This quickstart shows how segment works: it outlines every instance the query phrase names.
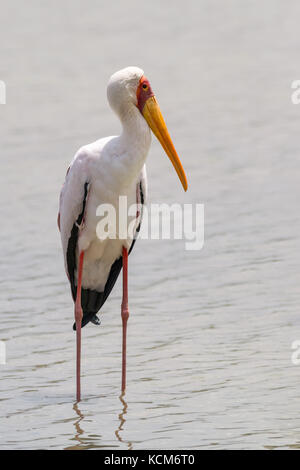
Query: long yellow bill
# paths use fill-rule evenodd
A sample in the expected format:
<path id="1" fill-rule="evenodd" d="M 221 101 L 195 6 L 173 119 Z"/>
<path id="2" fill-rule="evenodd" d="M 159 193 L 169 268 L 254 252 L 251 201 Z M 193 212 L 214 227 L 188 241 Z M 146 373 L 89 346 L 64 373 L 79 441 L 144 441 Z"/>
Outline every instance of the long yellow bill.
<path id="1" fill-rule="evenodd" d="M 142 113 L 149 126 L 161 144 L 166 153 L 170 159 L 175 169 L 185 191 L 187 190 L 188 186 L 186 176 L 183 168 L 172 141 L 167 128 L 155 96 L 150 96 L 146 101 L 143 108 Z"/>

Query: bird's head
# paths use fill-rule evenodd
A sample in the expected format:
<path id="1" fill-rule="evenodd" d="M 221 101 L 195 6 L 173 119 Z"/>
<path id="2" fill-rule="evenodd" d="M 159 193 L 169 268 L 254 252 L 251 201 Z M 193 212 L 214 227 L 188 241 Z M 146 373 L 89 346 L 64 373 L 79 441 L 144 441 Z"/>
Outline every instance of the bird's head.
<path id="1" fill-rule="evenodd" d="M 188 187 L 185 173 L 170 136 L 155 96 L 149 82 L 140 68 L 134 67 L 128 67 L 119 71 L 112 75 L 109 81 L 107 91 L 108 100 L 111 107 L 119 116 L 125 115 L 129 108 L 133 106 L 137 107 L 140 112 L 159 141 L 172 163 L 175 169 L 185 191 Z"/>

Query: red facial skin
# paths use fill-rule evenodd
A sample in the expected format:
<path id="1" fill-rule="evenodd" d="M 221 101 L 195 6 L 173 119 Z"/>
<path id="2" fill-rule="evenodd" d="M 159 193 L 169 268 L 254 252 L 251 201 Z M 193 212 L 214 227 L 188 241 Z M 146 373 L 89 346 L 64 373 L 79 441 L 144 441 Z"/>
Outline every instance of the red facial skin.
<path id="1" fill-rule="evenodd" d="M 154 96 L 154 94 L 152 90 L 149 82 L 145 76 L 142 76 L 139 83 L 137 90 L 137 106 L 141 113 L 142 113 L 145 103 L 147 99 Z"/>

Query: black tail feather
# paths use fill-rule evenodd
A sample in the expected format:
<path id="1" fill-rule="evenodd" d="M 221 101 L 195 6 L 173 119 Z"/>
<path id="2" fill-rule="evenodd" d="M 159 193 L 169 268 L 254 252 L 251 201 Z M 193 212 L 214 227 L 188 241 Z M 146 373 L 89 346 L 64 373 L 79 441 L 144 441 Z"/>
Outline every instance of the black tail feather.
<path id="1" fill-rule="evenodd" d="M 83 317 L 81 326 L 82 328 L 90 322 L 91 322 L 96 325 L 100 325 L 101 323 L 98 317 L 95 313 L 88 313 L 90 314 L 85 314 Z M 74 322 L 73 326 L 73 330 L 76 331 L 76 323 Z"/>

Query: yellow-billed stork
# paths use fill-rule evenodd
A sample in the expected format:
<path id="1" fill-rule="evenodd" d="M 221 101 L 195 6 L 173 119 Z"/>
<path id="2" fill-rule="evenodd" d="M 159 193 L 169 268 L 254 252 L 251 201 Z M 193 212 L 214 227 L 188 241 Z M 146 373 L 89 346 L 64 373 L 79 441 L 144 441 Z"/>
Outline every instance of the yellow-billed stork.
<path id="1" fill-rule="evenodd" d="M 66 272 L 70 282 L 72 295 L 75 305 L 75 322 L 73 327 L 76 332 L 76 369 L 77 401 L 80 401 L 81 328 L 89 322 L 100 324 L 97 314 L 109 295 L 123 266 L 123 296 L 121 310 L 123 332 L 122 343 L 122 392 L 126 385 L 126 343 L 127 321 L 129 316 L 128 303 L 128 254 L 132 249 L 136 239 L 129 236 L 125 240 L 120 237 L 101 239 L 97 236 L 96 229 L 99 218 L 96 213 L 99 204 L 111 204 L 118 214 L 120 196 L 126 196 L 129 204 L 144 204 L 146 200 L 146 175 L 145 162 L 151 143 L 150 128 L 158 139 L 174 166 L 184 189 L 187 190 L 187 180 L 182 166 L 172 142 L 157 102 L 149 82 L 140 68 L 128 67 L 113 74 L 109 81 L 107 91 L 108 100 L 111 107 L 119 117 L 123 128 L 121 135 L 104 138 L 80 148 L 69 167 L 60 196 L 58 223 L 60 231 Z M 139 230 L 142 215 L 140 210 L 136 216 L 136 234 Z"/>

